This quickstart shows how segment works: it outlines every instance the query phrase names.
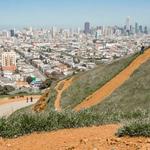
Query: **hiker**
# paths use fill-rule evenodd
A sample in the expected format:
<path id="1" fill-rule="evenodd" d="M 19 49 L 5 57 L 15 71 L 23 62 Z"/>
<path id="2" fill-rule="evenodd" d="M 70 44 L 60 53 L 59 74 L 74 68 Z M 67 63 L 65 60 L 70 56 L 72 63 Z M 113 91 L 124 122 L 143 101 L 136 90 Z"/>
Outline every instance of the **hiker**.
<path id="1" fill-rule="evenodd" d="M 140 54 L 143 54 L 145 49 L 146 48 L 142 45 L 140 52 Z"/>
<path id="2" fill-rule="evenodd" d="M 33 102 L 33 98 L 31 96 L 30 101 Z"/>
<path id="3" fill-rule="evenodd" d="M 28 104 L 28 100 L 29 100 L 27 96 L 27 101 L 26 101 Z"/>

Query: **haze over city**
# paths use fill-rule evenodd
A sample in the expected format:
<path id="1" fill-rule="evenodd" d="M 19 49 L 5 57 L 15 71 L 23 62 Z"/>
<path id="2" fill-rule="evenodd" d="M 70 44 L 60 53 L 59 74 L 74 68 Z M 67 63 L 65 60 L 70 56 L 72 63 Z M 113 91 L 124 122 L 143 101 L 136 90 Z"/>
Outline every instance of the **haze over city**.
<path id="1" fill-rule="evenodd" d="M 137 21 L 141 24 L 150 26 L 149 22 L 150 18 L 148 15 L 150 12 L 149 5 L 150 7 L 150 1 L 148 0 L 91 0 L 36 0 L 6 0 L 4 1 L 0 1 L 0 21 L 1 19 L 0 26 L 3 27 L 9 27 L 36 26 L 34 27 L 43 26 L 48 26 L 71 27 L 82 27 L 82 25 L 85 21 L 89 21 L 93 25 L 124 25 L 126 16 L 130 16 L 133 23 Z"/>

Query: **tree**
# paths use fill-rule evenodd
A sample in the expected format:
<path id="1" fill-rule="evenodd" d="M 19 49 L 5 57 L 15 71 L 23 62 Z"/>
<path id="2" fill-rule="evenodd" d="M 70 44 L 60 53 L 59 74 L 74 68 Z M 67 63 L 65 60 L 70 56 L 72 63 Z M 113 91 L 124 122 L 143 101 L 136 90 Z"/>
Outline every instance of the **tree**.
<path id="1" fill-rule="evenodd" d="M 40 86 L 41 91 L 43 89 L 45 89 L 51 86 L 52 82 L 52 80 L 50 79 L 46 79 Z"/>
<path id="2" fill-rule="evenodd" d="M 34 79 L 30 76 L 29 75 L 26 79 L 26 83 L 27 81 L 29 85 L 33 80 Z"/>
<path id="3" fill-rule="evenodd" d="M 0 86 L 0 95 L 8 95 L 10 91 L 11 92 L 15 90 L 15 88 L 9 85 L 4 85 L 6 86 L 1 87 L 3 86 Z"/>
<path id="4" fill-rule="evenodd" d="M 2 88 L 8 92 L 11 92 L 15 90 L 15 88 L 14 87 L 9 85 L 6 85 Z"/>

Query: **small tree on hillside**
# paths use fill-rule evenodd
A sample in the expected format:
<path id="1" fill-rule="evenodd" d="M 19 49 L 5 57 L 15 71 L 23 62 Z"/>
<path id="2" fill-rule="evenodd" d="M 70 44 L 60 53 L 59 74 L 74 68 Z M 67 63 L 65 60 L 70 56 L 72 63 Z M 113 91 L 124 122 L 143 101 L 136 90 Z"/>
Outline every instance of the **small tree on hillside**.
<path id="1" fill-rule="evenodd" d="M 47 79 L 41 84 L 40 89 L 45 89 L 51 86 L 52 82 L 52 80 L 51 79 Z"/>
<path id="2" fill-rule="evenodd" d="M 26 79 L 26 83 L 27 81 L 29 85 L 33 80 L 34 79 L 30 76 L 29 75 Z"/>

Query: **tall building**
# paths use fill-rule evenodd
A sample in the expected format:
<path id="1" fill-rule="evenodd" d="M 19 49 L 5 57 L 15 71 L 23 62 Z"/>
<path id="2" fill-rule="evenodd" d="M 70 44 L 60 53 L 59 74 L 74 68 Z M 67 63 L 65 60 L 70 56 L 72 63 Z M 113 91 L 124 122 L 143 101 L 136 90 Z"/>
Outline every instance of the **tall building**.
<path id="1" fill-rule="evenodd" d="M 85 22 L 84 27 L 84 32 L 85 34 L 89 34 L 90 32 L 90 23 L 89 22 Z"/>
<path id="2" fill-rule="evenodd" d="M 130 30 L 131 22 L 131 18 L 128 16 L 126 20 L 126 31 L 129 32 Z"/>
<path id="3" fill-rule="evenodd" d="M 57 27 L 53 26 L 51 30 L 52 36 L 53 39 L 56 35 L 57 33 Z"/>
<path id="4" fill-rule="evenodd" d="M 148 34 L 148 29 L 146 25 L 144 28 L 144 33 L 147 34 Z"/>
<path id="5" fill-rule="evenodd" d="M 138 34 L 139 32 L 139 26 L 137 22 L 135 24 L 135 33 Z"/>
<path id="6" fill-rule="evenodd" d="M 102 30 L 98 29 L 96 32 L 95 38 L 98 39 L 100 38 L 102 34 Z"/>
<path id="7" fill-rule="evenodd" d="M 15 36 L 15 29 L 11 29 L 10 32 L 10 36 L 13 37 Z"/>
<path id="8" fill-rule="evenodd" d="M 15 71 L 16 69 L 16 53 L 14 52 L 3 52 L 2 55 L 2 70 L 5 71 Z"/>
<path id="9" fill-rule="evenodd" d="M 141 24 L 139 27 L 139 32 L 142 33 L 143 33 L 143 26 Z"/>

